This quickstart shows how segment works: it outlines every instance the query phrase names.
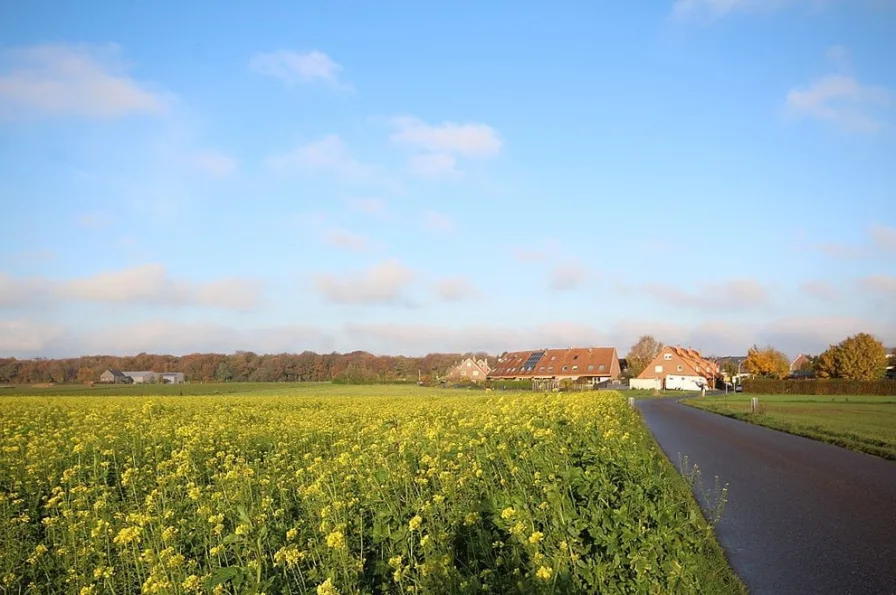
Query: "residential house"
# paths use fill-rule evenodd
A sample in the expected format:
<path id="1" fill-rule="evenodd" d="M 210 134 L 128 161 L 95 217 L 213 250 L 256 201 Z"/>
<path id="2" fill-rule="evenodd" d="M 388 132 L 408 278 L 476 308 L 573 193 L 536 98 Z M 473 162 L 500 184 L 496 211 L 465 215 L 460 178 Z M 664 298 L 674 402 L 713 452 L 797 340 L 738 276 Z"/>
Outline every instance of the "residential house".
<path id="1" fill-rule="evenodd" d="M 185 377 L 184 373 L 180 372 L 162 372 L 161 375 L 161 382 L 167 384 L 181 384 L 185 382 Z"/>
<path id="2" fill-rule="evenodd" d="M 615 347 L 591 347 L 586 348 L 547 349 L 506 353 L 499 358 L 493 371 L 489 374 L 489 378 L 497 381 L 506 380 L 532 379 L 534 389 L 549 390 L 559 388 L 564 382 L 583 387 L 593 387 L 603 382 L 617 379 L 621 373 L 620 362 Z"/>
<path id="3" fill-rule="evenodd" d="M 739 382 L 745 377 L 751 376 L 744 371 L 744 363 L 747 359 L 746 356 L 724 356 L 722 357 L 710 358 L 718 367 L 723 381 L 727 383 Z"/>
<path id="4" fill-rule="evenodd" d="M 815 375 L 812 366 L 812 357 L 804 354 L 799 354 L 790 364 L 790 378 L 814 378 Z"/>
<path id="5" fill-rule="evenodd" d="M 123 374 L 131 378 L 133 383 L 138 384 L 146 384 L 155 383 L 160 382 L 161 374 L 151 371 L 124 371 Z"/>
<path id="6" fill-rule="evenodd" d="M 471 381 L 475 383 L 484 382 L 487 378 L 491 369 L 486 358 L 478 360 L 472 357 L 469 357 L 457 363 L 447 374 L 446 379 L 453 381 Z"/>
<path id="7" fill-rule="evenodd" d="M 683 348 L 679 346 L 665 346 L 653 361 L 635 378 L 630 381 L 630 387 L 634 389 L 697 390 L 713 387 L 716 379 L 720 376 L 720 369 L 717 363 L 703 357 L 699 351 L 689 348 Z"/>
<path id="8" fill-rule="evenodd" d="M 100 383 L 118 384 L 129 384 L 133 382 L 132 378 L 121 371 L 116 369 L 107 369 L 100 375 L 99 380 Z"/>

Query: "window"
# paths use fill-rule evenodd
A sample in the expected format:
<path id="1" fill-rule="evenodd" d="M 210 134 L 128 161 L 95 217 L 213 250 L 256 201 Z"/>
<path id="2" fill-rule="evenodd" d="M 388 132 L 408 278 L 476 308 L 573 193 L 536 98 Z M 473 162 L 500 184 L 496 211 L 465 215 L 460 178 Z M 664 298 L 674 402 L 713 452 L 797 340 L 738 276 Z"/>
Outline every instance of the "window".
<path id="1" fill-rule="evenodd" d="M 468 368 L 471 367 L 472 363 L 471 365 L 471 362 L 468 361 L 466 364 L 466 365 Z"/>
<path id="2" fill-rule="evenodd" d="M 578 355 L 574 355 L 573 358 L 575 360 L 577 360 L 579 356 Z"/>
<path id="3" fill-rule="evenodd" d="M 578 370 L 578 366 L 576 365 L 575 364 L 572 368 L 573 372 L 574 371 Z"/>
<path id="4" fill-rule="evenodd" d="M 553 372 L 553 366 L 549 366 L 548 368 L 548 372 Z"/>
<path id="5" fill-rule="evenodd" d="M 544 365 L 543 367 L 542 365 L 539 369 L 539 371 L 543 372 L 545 369 Z"/>
<path id="6" fill-rule="evenodd" d="M 662 373 L 663 371 L 663 366 L 659 365 L 657 366 L 655 366 L 655 373 Z"/>
<path id="7" fill-rule="evenodd" d="M 604 372 L 606 368 L 605 364 L 600 364 L 599 367 L 599 371 Z"/>
<path id="8" fill-rule="evenodd" d="M 462 370 L 462 374 L 463 376 L 467 376 L 467 372 L 466 370 Z"/>
<path id="9" fill-rule="evenodd" d="M 698 365 L 700 364 L 696 365 L 696 371 L 699 372 L 700 372 L 700 365 Z"/>
<path id="10" fill-rule="evenodd" d="M 669 361 L 671 361 L 672 357 L 672 354 L 668 353 L 664 354 L 664 360 Z"/>
<path id="11" fill-rule="evenodd" d="M 566 371 L 568 370 L 568 366 L 563 366 L 562 369 L 562 371 Z"/>
<path id="12" fill-rule="evenodd" d="M 589 364 L 587 368 L 588 371 L 592 371 L 594 369 L 594 365 L 593 364 Z"/>
<path id="13" fill-rule="evenodd" d="M 677 367 L 677 371 L 681 372 L 683 369 L 682 365 L 678 365 Z"/>
<path id="14" fill-rule="evenodd" d="M 551 358 L 551 362 L 552 361 L 556 360 L 556 356 L 552 356 Z"/>
<path id="15" fill-rule="evenodd" d="M 479 374 L 480 374 L 478 370 L 474 370 L 473 372 L 473 376 L 479 376 Z"/>

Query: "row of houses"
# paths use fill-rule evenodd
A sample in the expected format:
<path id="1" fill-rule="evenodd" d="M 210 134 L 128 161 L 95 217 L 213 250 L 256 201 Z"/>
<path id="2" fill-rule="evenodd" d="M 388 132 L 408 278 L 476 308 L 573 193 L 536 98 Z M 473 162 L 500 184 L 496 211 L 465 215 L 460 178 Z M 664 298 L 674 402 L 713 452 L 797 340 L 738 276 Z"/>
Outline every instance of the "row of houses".
<path id="1" fill-rule="evenodd" d="M 498 358 L 493 368 L 486 360 L 466 359 L 459 362 L 447 375 L 450 380 L 480 382 L 487 380 L 531 380 L 535 390 L 552 390 L 565 384 L 581 388 L 594 388 L 619 379 L 626 367 L 626 361 L 618 357 L 617 349 L 611 347 L 590 347 L 586 348 L 546 349 L 505 353 Z M 640 374 L 629 382 L 630 388 L 698 390 L 713 388 L 722 375 L 720 362 L 705 358 L 695 349 L 676 346 L 666 346 Z"/>
<path id="2" fill-rule="evenodd" d="M 185 373 L 177 372 L 132 371 L 122 371 L 115 369 L 108 369 L 100 375 L 99 382 L 113 384 L 181 384 L 185 382 Z"/>

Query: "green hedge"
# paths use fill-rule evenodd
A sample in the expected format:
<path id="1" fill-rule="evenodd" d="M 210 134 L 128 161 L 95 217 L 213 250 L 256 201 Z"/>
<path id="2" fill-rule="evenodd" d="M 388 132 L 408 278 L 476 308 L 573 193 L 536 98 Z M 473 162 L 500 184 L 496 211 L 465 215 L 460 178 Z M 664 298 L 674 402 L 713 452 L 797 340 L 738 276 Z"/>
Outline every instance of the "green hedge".
<path id="1" fill-rule="evenodd" d="M 825 379 L 784 380 L 755 378 L 743 380 L 744 392 L 756 394 L 784 394 L 807 395 L 863 395 L 896 396 L 896 381 L 892 380 L 861 381 L 855 380 Z"/>

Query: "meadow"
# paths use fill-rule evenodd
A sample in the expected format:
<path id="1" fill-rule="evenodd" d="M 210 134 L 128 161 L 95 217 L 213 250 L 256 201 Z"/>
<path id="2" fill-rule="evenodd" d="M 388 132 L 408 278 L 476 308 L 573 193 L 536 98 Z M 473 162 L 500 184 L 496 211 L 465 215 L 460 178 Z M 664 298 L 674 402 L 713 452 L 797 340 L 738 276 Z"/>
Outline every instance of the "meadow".
<path id="1" fill-rule="evenodd" d="M 684 400 L 686 404 L 745 421 L 822 441 L 889 459 L 896 460 L 896 397 L 888 396 L 757 395 L 739 393 L 735 395 L 725 395 Z M 753 395 L 759 398 L 760 407 L 758 413 L 750 413 L 750 399 Z"/>
<path id="2" fill-rule="evenodd" d="M 727 593 L 745 592 L 728 565 L 685 480 L 662 455 L 640 418 L 620 393 L 491 393 L 398 387 L 291 386 L 290 391 L 268 385 L 251 395 L 159 396 L 19 396 L 0 399 L 0 589 L 7 593 L 318 593 Z"/>

